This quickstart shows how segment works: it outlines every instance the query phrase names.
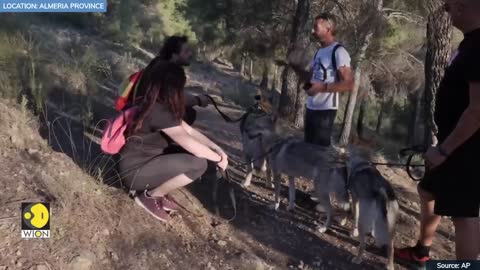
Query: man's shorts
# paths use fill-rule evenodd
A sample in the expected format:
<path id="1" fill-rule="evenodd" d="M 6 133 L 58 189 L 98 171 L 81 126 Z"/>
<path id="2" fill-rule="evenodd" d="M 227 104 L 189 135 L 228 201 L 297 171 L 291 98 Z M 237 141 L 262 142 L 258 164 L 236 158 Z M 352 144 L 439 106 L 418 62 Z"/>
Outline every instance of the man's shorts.
<path id="1" fill-rule="evenodd" d="M 453 155 L 442 164 L 426 173 L 423 179 L 419 184 L 422 189 L 432 194 L 435 199 L 435 207 L 434 212 L 436 215 L 453 217 L 480 217 L 480 181 L 479 168 L 475 169 L 475 165 L 480 168 L 480 164 L 474 164 L 475 159 L 467 158 L 465 156 Z"/>

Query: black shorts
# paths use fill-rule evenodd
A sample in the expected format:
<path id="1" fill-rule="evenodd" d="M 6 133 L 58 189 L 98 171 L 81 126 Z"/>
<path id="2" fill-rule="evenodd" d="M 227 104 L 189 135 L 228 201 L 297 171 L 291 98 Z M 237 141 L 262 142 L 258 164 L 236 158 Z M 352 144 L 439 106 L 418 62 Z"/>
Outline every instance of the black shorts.
<path id="1" fill-rule="evenodd" d="M 479 187 L 480 181 L 478 174 L 478 170 L 475 170 L 475 164 L 472 164 L 474 159 L 468 159 L 453 156 L 436 168 L 426 173 L 423 179 L 419 184 L 422 189 L 432 194 L 435 199 L 434 213 L 441 216 L 458 217 L 480 217 L 480 191 Z"/>
<path id="2" fill-rule="evenodd" d="M 304 130 L 305 142 L 308 143 L 324 146 L 331 146 L 331 138 L 333 130 L 334 122 L 336 116 L 337 110 L 311 110 L 307 109 L 305 117 Z"/>

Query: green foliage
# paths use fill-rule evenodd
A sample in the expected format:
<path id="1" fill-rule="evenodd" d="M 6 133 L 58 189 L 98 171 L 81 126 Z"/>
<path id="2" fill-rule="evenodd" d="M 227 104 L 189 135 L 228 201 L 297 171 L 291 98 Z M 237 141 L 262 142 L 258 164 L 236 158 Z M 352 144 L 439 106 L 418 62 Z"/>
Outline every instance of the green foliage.
<path id="1" fill-rule="evenodd" d="M 22 59 L 26 58 L 27 42 L 20 33 L 11 34 L 3 32 L 4 33 L 0 33 L 0 96 L 10 98 L 18 98 L 21 88 L 19 81 L 20 77 L 19 70 Z"/>

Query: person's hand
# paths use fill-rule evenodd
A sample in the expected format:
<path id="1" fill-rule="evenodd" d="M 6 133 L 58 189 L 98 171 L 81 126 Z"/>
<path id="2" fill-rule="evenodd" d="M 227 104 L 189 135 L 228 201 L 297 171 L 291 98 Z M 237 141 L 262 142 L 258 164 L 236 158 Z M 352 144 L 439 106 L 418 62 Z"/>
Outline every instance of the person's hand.
<path id="1" fill-rule="evenodd" d="M 424 157 L 426 164 L 427 168 L 431 170 L 432 169 L 442 164 L 446 159 L 446 157 L 440 153 L 438 147 L 432 147 L 434 146 L 430 147 L 424 155 Z"/>
<path id="2" fill-rule="evenodd" d="M 228 156 L 224 155 L 221 155 L 222 159 L 221 162 L 217 163 L 217 166 L 221 169 L 223 170 L 221 171 L 226 171 L 226 170 L 228 167 Z"/>
<path id="3" fill-rule="evenodd" d="M 210 99 L 205 95 L 201 95 L 197 96 L 199 103 L 198 105 L 201 107 L 207 107 L 209 105 L 210 101 Z"/>
<path id="4" fill-rule="evenodd" d="M 215 153 L 216 152 L 221 156 L 221 160 L 218 164 L 217 162 L 217 166 L 223 170 L 224 172 L 228 167 L 228 157 L 226 153 L 221 149 L 219 148 L 220 149 L 215 149 Z"/>

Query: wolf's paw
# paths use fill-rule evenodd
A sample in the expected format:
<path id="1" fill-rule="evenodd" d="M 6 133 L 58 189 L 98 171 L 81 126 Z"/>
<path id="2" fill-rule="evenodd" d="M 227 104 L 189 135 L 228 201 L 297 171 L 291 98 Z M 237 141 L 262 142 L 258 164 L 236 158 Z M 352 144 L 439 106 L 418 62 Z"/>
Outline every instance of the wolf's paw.
<path id="1" fill-rule="evenodd" d="M 395 269 L 393 265 L 386 265 L 385 268 L 387 270 L 394 270 Z"/>
<path id="2" fill-rule="evenodd" d="M 320 204 L 317 204 L 315 208 L 317 212 L 324 213 L 326 212 L 326 208 Z"/>
<path id="3" fill-rule="evenodd" d="M 272 182 L 268 182 L 268 180 L 265 184 L 265 187 L 268 189 L 273 189 L 274 187 L 273 183 Z"/>
<path id="4" fill-rule="evenodd" d="M 326 232 L 328 228 L 324 225 L 320 225 L 322 226 L 319 226 L 317 230 L 321 233 L 325 233 Z"/>
<path id="5" fill-rule="evenodd" d="M 241 184 L 241 186 L 245 188 L 249 187 L 251 183 L 249 182 L 243 181 Z"/>
<path id="6" fill-rule="evenodd" d="M 345 211 L 349 211 L 350 209 L 350 203 L 346 202 L 345 203 L 341 203 L 340 205 L 343 210 Z"/>
<path id="7" fill-rule="evenodd" d="M 295 205 L 293 204 L 289 204 L 287 207 L 287 211 L 293 211 L 295 209 Z"/>
<path id="8" fill-rule="evenodd" d="M 247 174 L 245 178 L 241 184 L 243 187 L 247 187 L 250 186 L 253 175 L 253 173 L 251 172 Z"/>
<path id="9" fill-rule="evenodd" d="M 362 262 L 362 258 L 359 256 L 357 256 L 353 258 L 352 261 L 354 264 L 361 264 Z"/>
<path id="10" fill-rule="evenodd" d="M 340 225 L 342 226 L 346 226 L 347 222 L 347 217 L 345 217 L 340 221 Z"/>
<path id="11" fill-rule="evenodd" d="M 351 236 L 354 237 L 358 237 L 359 235 L 359 230 L 356 228 L 352 231 Z"/>
<path id="12" fill-rule="evenodd" d="M 278 211 L 280 204 L 281 203 L 275 203 L 270 205 L 269 204 L 269 209 L 271 210 Z"/>

